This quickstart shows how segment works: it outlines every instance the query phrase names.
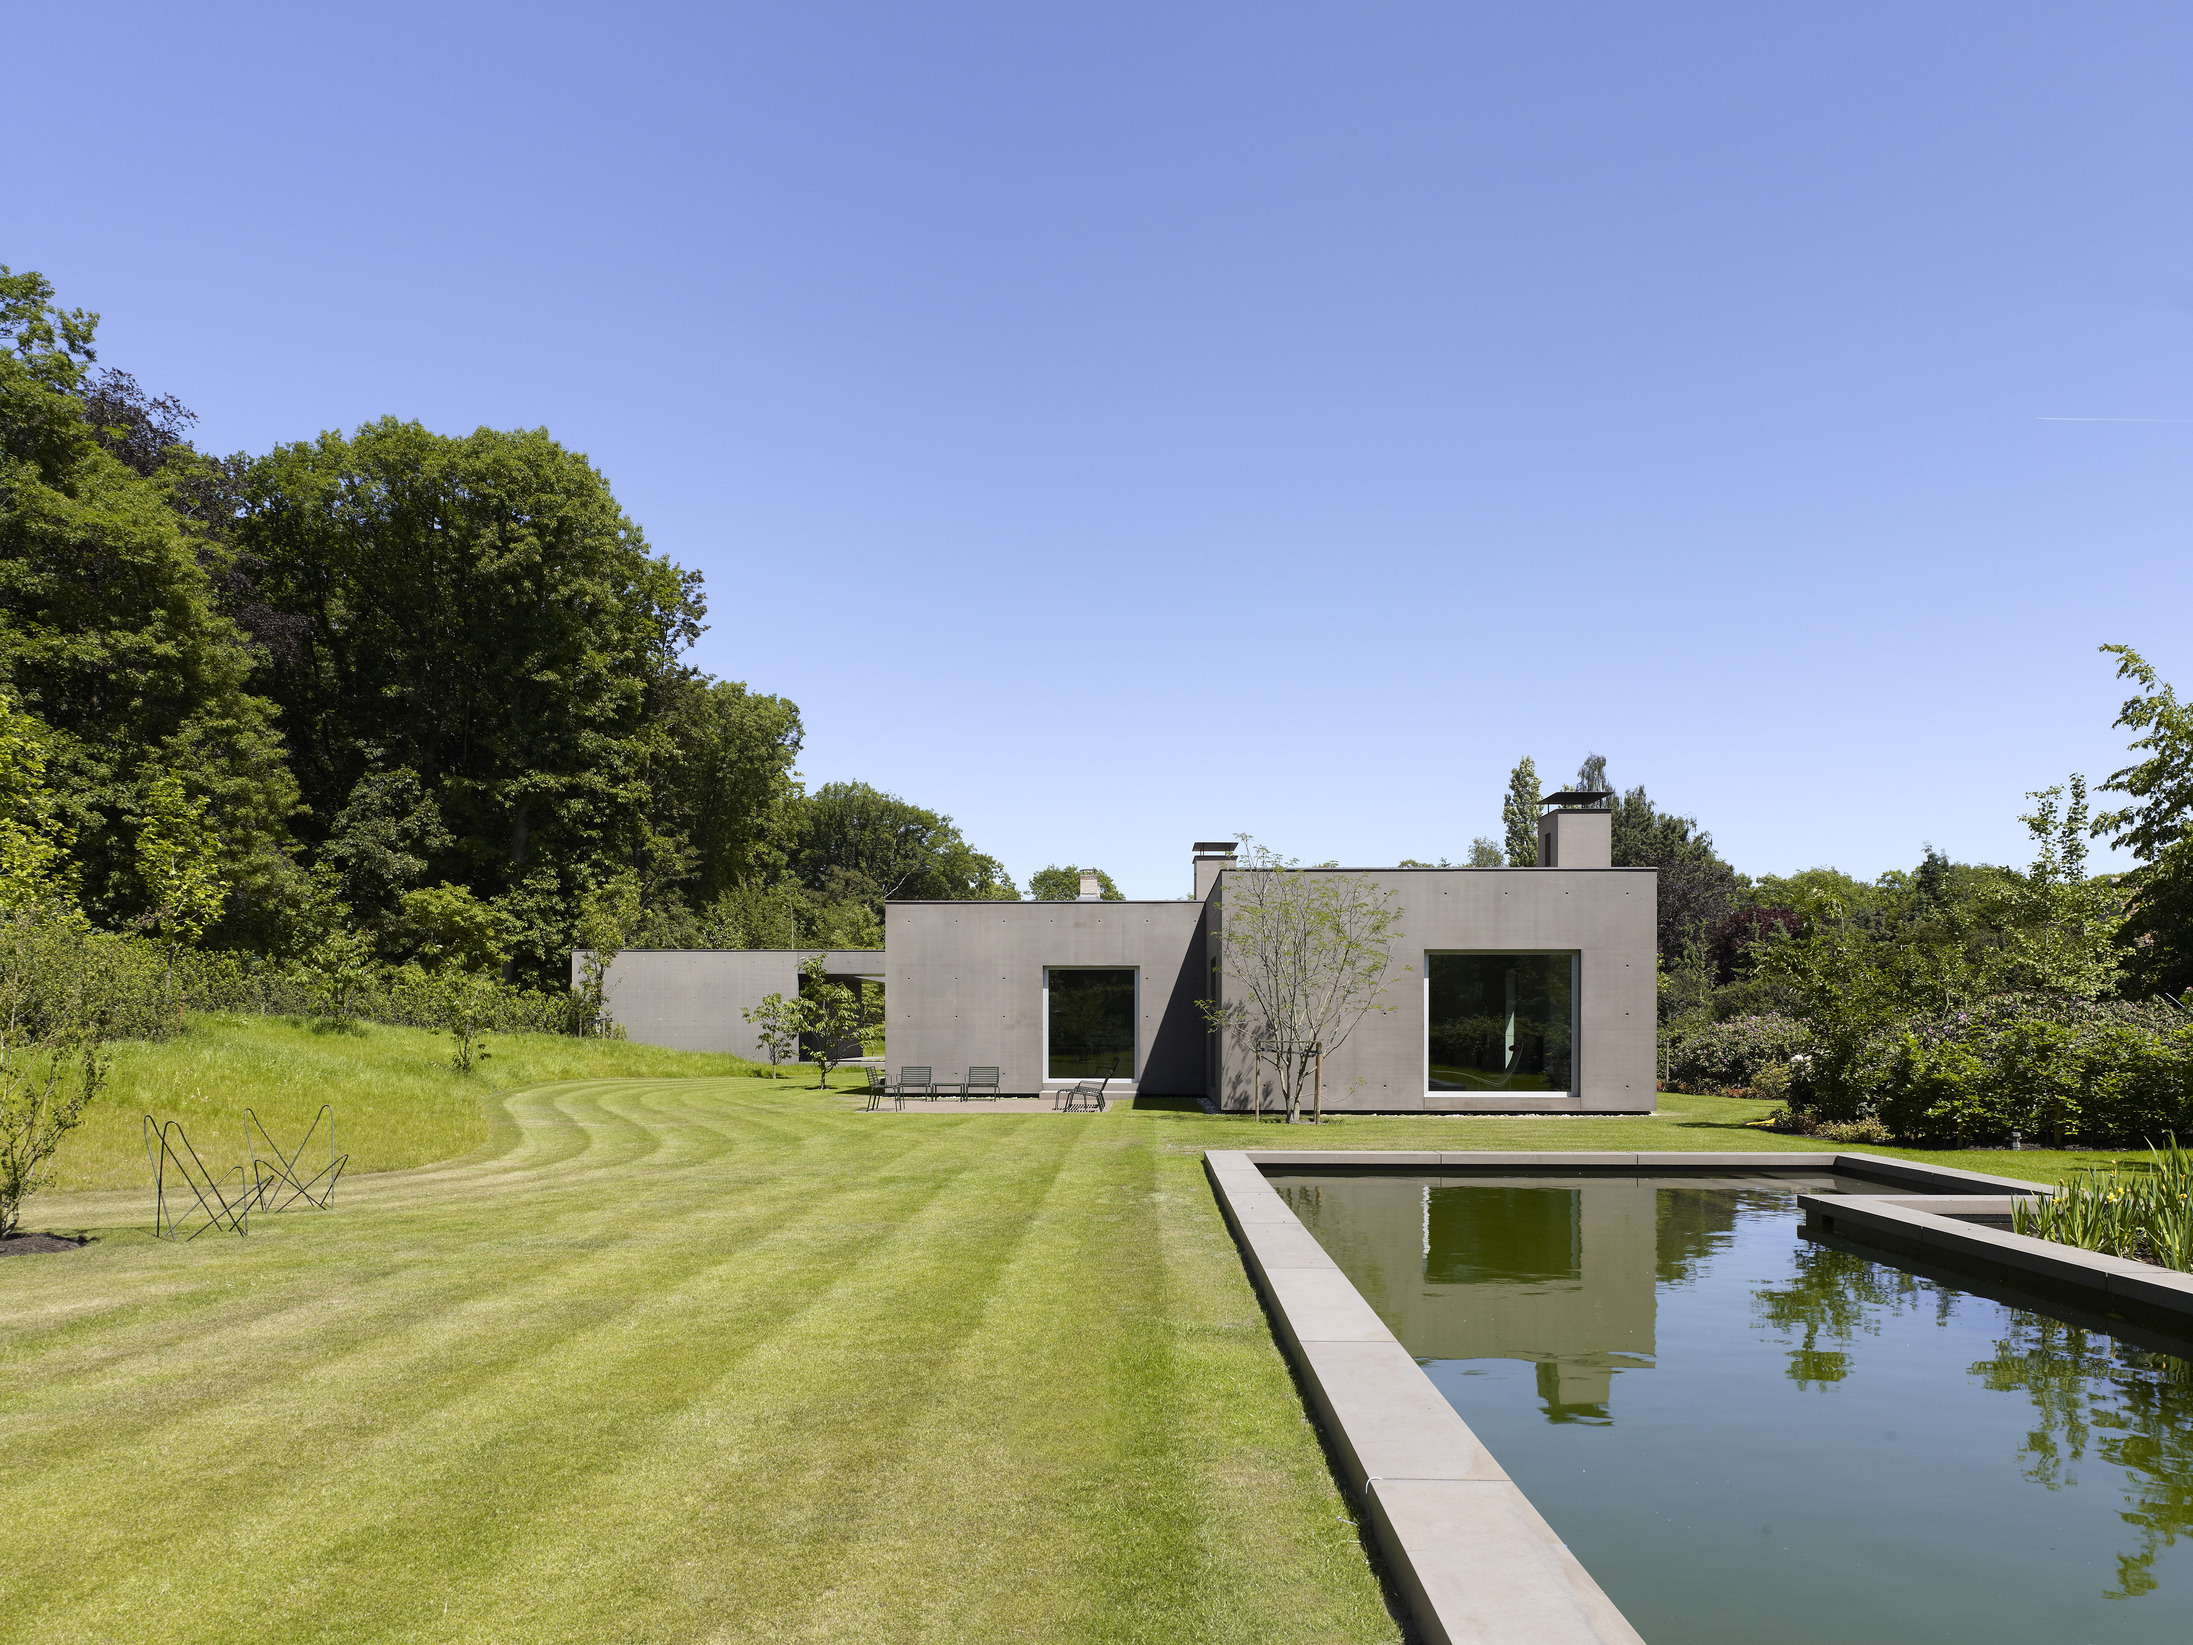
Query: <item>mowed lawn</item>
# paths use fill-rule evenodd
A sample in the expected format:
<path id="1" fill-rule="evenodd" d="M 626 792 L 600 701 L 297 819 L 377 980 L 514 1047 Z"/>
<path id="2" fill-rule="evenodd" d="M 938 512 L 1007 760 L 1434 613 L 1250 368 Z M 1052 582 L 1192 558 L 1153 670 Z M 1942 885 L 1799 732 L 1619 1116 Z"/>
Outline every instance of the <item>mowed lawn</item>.
<path id="1" fill-rule="evenodd" d="M 261 1217 L 247 1240 L 210 1234 L 181 1248 L 150 1239 L 147 1192 L 81 1193 L 34 1201 L 26 1226 L 98 1230 L 83 1252 L 0 1258 L 0 1612 L 11 1640 L 1398 1640 L 1400 1633 L 1200 1172 L 1206 1146 L 1761 1148 L 1802 1145 L 1739 1127 L 1756 1105 L 1676 1097 L 1652 1120 L 1349 1119 L 1317 1131 L 1164 1112 L 866 1115 L 846 1093 L 747 1077 L 573 1081 L 487 1097 L 488 1141 L 460 1161 L 345 1181 L 334 1211 Z M 2066 1156 L 1952 1156 L 1980 1169 L 2061 1168 Z"/>

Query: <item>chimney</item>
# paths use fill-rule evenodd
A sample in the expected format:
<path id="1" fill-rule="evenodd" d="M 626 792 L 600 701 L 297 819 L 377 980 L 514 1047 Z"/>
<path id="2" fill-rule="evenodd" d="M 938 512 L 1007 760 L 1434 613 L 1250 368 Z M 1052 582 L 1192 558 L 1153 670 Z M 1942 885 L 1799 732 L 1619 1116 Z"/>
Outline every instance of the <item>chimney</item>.
<path id="1" fill-rule="evenodd" d="M 1095 870 L 1085 870 L 1080 873 L 1080 890 L 1076 901 L 1102 901 L 1101 883 Z"/>
<path id="2" fill-rule="evenodd" d="M 1219 874 L 1233 864 L 1236 845 L 1231 841 L 1200 841 L 1193 844 L 1194 896 L 1199 901 L 1207 900 L 1216 884 Z"/>

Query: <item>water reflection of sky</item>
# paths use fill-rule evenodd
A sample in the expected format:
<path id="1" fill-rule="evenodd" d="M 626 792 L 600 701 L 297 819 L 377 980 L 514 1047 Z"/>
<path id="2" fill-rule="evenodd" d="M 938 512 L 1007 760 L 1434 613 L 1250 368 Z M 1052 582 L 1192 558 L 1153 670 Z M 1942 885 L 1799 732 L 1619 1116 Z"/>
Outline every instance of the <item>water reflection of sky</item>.
<path id="1" fill-rule="evenodd" d="M 2193 1633 L 2193 1364 L 1801 1238 L 1791 1189 L 1762 1181 L 1705 1187 L 1621 1179 L 1464 1179 L 1304 1175 L 1273 1180 L 1461 1413 L 1649 1640 L 1847 1641 L 1853 1628 L 1892 1641 L 2182 1641 Z"/>

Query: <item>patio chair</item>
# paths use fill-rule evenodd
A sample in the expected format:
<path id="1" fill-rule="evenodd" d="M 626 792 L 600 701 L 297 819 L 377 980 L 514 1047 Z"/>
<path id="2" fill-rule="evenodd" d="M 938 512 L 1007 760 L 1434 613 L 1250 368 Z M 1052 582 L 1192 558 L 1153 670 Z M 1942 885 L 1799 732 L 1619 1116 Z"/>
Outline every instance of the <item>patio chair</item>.
<path id="1" fill-rule="evenodd" d="M 975 1100 L 978 1093 L 993 1101 L 1001 1095 L 998 1066 L 972 1066 L 967 1069 L 960 1086 L 959 1097 L 962 1101 Z"/>
<path id="2" fill-rule="evenodd" d="M 885 1098 L 892 1098 L 894 1107 L 903 1109 L 904 1103 L 903 1087 L 895 1092 L 888 1082 L 886 1069 L 881 1068 L 868 1068 L 867 1109 L 871 1111 L 879 1109 Z"/>
<path id="3" fill-rule="evenodd" d="M 1080 1081 L 1066 1092 L 1060 1106 L 1065 1111 L 1088 1111 L 1103 1112 L 1107 1111 L 1105 1092 L 1109 1077 L 1096 1081 Z"/>
<path id="4" fill-rule="evenodd" d="M 928 1066 L 901 1067 L 898 1091 L 901 1099 L 909 1095 L 920 1095 L 934 1102 L 938 1094 L 932 1075 L 933 1069 Z"/>

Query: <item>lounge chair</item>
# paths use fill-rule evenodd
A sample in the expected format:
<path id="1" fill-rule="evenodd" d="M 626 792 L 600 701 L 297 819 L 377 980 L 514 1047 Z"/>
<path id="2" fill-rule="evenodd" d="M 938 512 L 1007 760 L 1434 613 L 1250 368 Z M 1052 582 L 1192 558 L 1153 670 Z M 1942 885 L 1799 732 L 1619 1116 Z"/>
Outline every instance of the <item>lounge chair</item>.
<path id="1" fill-rule="evenodd" d="M 975 1100 L 978 1094 L 989 1100 L 995 1100 L 1001 1095 L 999 1075 L 1000 1071 L 997 1066 L 972 1066 L 967 1069 L 960 1086 L 959 1097 L 962 1101 Z"/>
<path id="2" fill-rule="evenodd" d="M 938 1093 L 932 1077 L 933 1069 L 928 1066 L 901 1067 L 898 1091 L 901 1100 L 908 1095 L 918 1095 L 934 1101 Z"/>

